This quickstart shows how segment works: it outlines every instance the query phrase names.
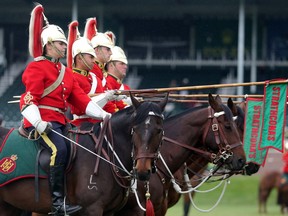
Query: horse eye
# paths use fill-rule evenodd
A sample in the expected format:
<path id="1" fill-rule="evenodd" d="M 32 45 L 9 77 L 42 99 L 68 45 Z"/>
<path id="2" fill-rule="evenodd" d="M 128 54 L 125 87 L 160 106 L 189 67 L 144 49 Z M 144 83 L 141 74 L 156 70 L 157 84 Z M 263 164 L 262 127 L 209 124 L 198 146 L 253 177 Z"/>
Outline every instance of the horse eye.
<path id="1" fill-rule="evenodd" d="M 157 131 L 157 133 L 162 133 L 163 131 L 163 129 L 159 128 Z"/>
<path id="2" fill-rule="evenodd" d="M 224 124 L 224 127 L 227 129 L 231 129 L 231 125 L 229 124 Z"/>

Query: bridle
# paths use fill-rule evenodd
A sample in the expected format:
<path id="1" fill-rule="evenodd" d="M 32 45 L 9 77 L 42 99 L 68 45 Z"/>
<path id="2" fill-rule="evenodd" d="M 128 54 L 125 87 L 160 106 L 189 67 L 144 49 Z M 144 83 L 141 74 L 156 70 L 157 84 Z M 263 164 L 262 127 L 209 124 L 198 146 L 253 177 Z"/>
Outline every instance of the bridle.
<path id="1" fill-rule="evenodd" d="M 156 172 L 156 163 L 160 153 L 160 148 L 162 144 L 164 133 L 163 129 L 162 132 L 160 135 L 160 142 L 158 145 L 157 150 L 155 153 L 147 152 L 142 152 L 136 155 L 135 154 L 135 149 L 136 145 L 134 141 L 135 139 L 134 137 L 136 134 L 134 127 L 138 126 L 137 125 L 133 127 L 132 127 L 131 131 L 132 139 L 132 146 L 131 157 L 133 161 L 133 167 L 135 167 L 136 163 L 137 160 L 143 158 L 147 158 L 147 159 L 151 158 L 153 162 L 152 163 L 152 173 Z M 150 117 L 153 116 L 157 118 L 160 118 L 162 122 L 160 123 L 163 124 L 164 116 L 161 114 L 156 113 L 153 111 L 149 111 L 147 118 L 145 120 L 145 125 L 146 129 L 144 130 L 148 131 L 148 127 L 150 126 Z M 148 147 L 145 148 L 148 149 Z M 144 133 L 146 132 L 141 132 Z"/>
<path id="2" fill-rule="evenodd" d="M 210 124 L 208 124 L 203 135 L 203 143 L 205 143 L 210 126 L 212 131 L 213 131 L 216 143 L 218 145 L 219 151 L 215 156 L 214 160 L 212 161 L 215 165 L 218 161 L 222 159 L 224 161 L 233 156 L 233 152 L 231 150 L 237 147 L 242 145 L 241 142 L 240 142 L 229 144 L 227 140 L 226 136 L 224 132 L 223 125 L 219 124 L 218 120 L 217 118 L 222 115 L 225 115 L 225 111 L 215 112 L 209 105 L 208 110 L 208 118 L 211 119 Z M 221 140 L 223 141 L 221 144 Z"/>
<path id="3" fill-rule="evenodd" d="M 236 143 L 230 144 L 228 142 L 221 124 L 220 125 L 217 118 L 220 116 L 225 114 L 224 110 L 220 112 L 216 112 L 210 107 L 208 107 L 208 119 L 212 119 L 208 123 L 204 130 L 202 140 L 204 144 L 207 137 L 209 129 L 211 128 L 214 134 L 215 140 L 219 148 L 219 152 L 217 154 L 209 152 L 209 151 L 190 146 L 172 139 L 165 136 L 163 139 L 171 143 L 173 143 L 184 148 L 186 148 L 195 152 L 203 156 L 208 158 L 209 160 L 215 164 L 221 160 L 221 158 L 224 162 L 226 160 L 233 155 L 232 149 L 242 145 L 240 141 L 240 143 Z M 224 143 L 220 143 L 222 139 Z"/>

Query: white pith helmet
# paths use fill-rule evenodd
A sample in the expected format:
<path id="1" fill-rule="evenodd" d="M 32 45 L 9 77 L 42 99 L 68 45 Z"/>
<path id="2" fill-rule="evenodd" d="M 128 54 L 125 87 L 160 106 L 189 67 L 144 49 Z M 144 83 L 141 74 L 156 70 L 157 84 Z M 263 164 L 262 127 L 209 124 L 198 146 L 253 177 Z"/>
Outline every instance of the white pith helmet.
<path id="1" fill-rule="evenodd" d="M 95 48 L 99 46 L 102 46 L 107 47 L 111 49 L 115 46 L 114 45 L 110 37 L 107 35 L 103 33 L 97 33 L 96 36 L 94 36 L 91 40 L 91 41 L 93 48 Z"/>
<path id="2" fill-rule="evenodd" d="M 128 64 L 127 58 L 123 50 L 124 49 L 122 49 L 118 46 L 114 46 L 112 49 L 112 54 L 110 58 L 110 61 L 118 61 L 122 62 L 126 64 Z"/>
<path id="3" fill-rule="evenodd" d="M 74 60 L 75 56 L 81 53 L 84 54 L 89 54 L 93 56 L 94 57 L 96 57 L 95 51 L 91 43 L 87 38 L 81 37 L 75 41 L 72 46 L 72 56 Z"/>
<path id="4" fill-rule="evenodd" d="M 49 42 L 59 41 L 63 42 L 67 44 L 67 40 L 65 35 L 63 31 L 59 26 L 52 24 L 48 24 L 48 25 L 44 27 L 42 33 L 41 32 L 41 37 L 42 47 L 43 47 Z"/>

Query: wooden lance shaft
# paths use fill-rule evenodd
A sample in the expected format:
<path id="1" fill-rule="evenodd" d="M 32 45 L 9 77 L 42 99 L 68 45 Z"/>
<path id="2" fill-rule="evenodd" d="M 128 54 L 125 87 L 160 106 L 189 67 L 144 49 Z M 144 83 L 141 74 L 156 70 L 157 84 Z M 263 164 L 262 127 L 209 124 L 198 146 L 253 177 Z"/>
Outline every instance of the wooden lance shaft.
<path id="1" fill-rule="evenodd" d="M 235 87 L 242 86 L 260 85 L 277 84 L 281 84 L 288 83 L 288 80 L 280 80 L 276 81 L 263 81 L 257 82 L 237 83 L 220 84 L 206 85 L 193 86 L 175 87 L 166 88 L 150 89 L 134 90 L 124 91 L 118 91 L 119 93 L 117 94 L 125 94 L 125 95 L 129 94 L 129 91 L 133 94 L 142 93 L 153 93 L 168 92 L 173 91 L 192 90 L 197 90 L 215 88 Z"/>

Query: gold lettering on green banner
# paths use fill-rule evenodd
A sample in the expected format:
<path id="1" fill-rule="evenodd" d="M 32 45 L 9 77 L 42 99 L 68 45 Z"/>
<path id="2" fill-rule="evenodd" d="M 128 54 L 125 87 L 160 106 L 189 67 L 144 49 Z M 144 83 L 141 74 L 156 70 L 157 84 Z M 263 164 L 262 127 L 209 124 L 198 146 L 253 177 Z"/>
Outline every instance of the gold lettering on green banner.
<path id="1" fill-rule="evenodd" d="M 245 121 L 244 138 L 243 142 L 244 144 L 244 149 L 246 156 L 247 163 L 248 162 L 253 162 L 260 165 L 264 165 L 266 156 L 267 155 L 267 151 L 266 149 L 260 150 L 259 147 L 259 143 L 261 135 L 262 122 L 263 110 L 263 100 L 261 99 L 251 98 L 247 98 L 246 103 Z"/>
<path id="2" fill-rule="evenodd" d="M 287 88 L 287 84 L 285 83 L 283 84 L 269 84 L 265 86 L 264 101 L 264 110 L 262 126 L 262 133 L 260 141 L 260 149 L 267 148 L 273 148 L 283 153 L 284 139 L 284 134 L 286 115 Z"/>

